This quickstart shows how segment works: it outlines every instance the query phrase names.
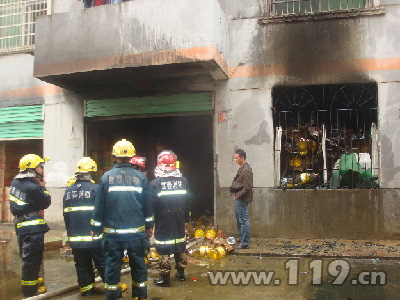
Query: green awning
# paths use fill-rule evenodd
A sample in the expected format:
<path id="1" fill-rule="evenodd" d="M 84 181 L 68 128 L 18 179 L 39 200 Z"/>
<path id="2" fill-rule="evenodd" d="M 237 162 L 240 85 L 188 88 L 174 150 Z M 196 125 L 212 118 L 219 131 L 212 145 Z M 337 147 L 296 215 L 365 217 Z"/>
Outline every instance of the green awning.
<path id="1" fill-rule="evenodd" d="M 210 112 L 212 111 L 212 92 L 204 92 L 202 93 L 193 93 L 170 95 L 162 95 L 143 97 L 135 97 L 118 99 L 88 100 L 86 102 L 85 116 L 90 118 L 97 117 L 123 116 L 144 115 L 172 114 L 179 113 Z"/>
<path id="2" fill-rule="evenodd" d="M 22 139 L 26 139 L 43 138 L 43 105 L 37 105 L 35 106 L 30 106 L 8 107 L 0 108 L 0 140 Z"/>

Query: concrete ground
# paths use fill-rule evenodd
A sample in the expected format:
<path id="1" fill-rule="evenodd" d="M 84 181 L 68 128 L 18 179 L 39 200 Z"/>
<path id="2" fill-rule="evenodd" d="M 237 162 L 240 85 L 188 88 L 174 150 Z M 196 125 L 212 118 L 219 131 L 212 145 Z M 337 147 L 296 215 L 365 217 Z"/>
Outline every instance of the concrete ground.
<path id="1" fill-rule="evenodd" d="M 158 278 L 157 264 L 150 265 L 148 282 L 149 298 L 154 300 L 169 299 L 239 299 L 245 298 L 264 299 L 380 299 L 400 299 L 400 287 L 397 283 L 400 279 L 400 247 L 397 241 L 362 241 L 316 240 L 262 239 L 252 238 L 251 249 L 237 251 L 218 261 L 213 261 L 207 258 L 198 259 L 189 257 L 186 273 L 187 281 L 183 282 L 172 281 L 172 288 L 161 288 L 154 286 L 153 281 Z M 90 297 L 82 297 L 76 289 L 76 277 L 73 258 L 61 255 L 59 250 L 51 250 L 57 243 L 61 243 L 63 231 L 47 233 L 46 244 L 50 250 L 45 252 L 42 274 L 45 280 L 49 295 L 62 289 L 71 288 L 69 292 L 55 296 L 50 299 L 105 299 L 103 284 L 98 282 L 96 294 Z M 21 300 L 20 287 L 21 260 L 18 256 L 18 248 L 12 227 L 0 225 L 0 299 Z M 212 284 L 213 275 L 218 271 L 224 271 L 221 276 L 227 276 L 227 283 Z M 124 295 L 124 299 L 131 299 L 130 277 L 129 273 L 122 276 L 122 281 L 128 284 L 128 290 Z M 237 273 L 231 274 L 230 271 L 246 271 L 241 275 L 252 280 L 248 282 L 236 282 L 234 277 Z M 256 284 L 260 274 L 266 274 L 266 279 L 271 278 L 269 282 L 261 281 L 261 285 Z"/>

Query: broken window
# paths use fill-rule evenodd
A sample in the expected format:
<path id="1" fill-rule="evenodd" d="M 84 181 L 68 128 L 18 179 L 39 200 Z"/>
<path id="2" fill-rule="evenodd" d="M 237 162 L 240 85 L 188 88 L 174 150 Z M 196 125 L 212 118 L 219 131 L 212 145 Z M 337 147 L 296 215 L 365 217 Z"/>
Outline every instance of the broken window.
<path id="1" fill-rule="evenodd" d="M 379 188 L 379 174 L 377 126 L 377 84 L 365 84 L 329 85 L 294 87 L 275 87 L 272 94 L 273 98 L 274 123 L 275 129 L 275 185 L 282 188 L 322 188 L 326 189 L 349 188 Z"/>
<path id="2" fill-rule="evenodd" d="M 383 7 L 380 7 L 380 0 L 264 0 L 264 17 L 261 21 L 262 23 L 275 22 L 280 22 L 296 20 L 296 21 L 300 20 L 321 19 L 343 17 L 353 17 L 359 15 L 366 15 L 383 14 L 385 11 Z"/>

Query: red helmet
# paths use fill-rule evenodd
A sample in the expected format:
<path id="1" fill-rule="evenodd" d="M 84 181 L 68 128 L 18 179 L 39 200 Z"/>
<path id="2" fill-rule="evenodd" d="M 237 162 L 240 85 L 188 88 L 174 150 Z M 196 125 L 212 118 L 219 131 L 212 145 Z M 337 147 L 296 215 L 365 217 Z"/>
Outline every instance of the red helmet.
<path id="1" fill-rule="evenodd" d="M 131 158 L 130 162 L 132 165 L 136 165 L 144 169 L 145 169 L 145 166 L 146 158 L 144 157 L 135 156 Z"/>
<path id="2" fill-rule="evenodd" d="M 169 171 L 176 170 L 176 165 L 177 157 L 174 152 L 168 150 L 164 150 L 158 155 L 157 162 L 157 166 L 162 170 Z"/>

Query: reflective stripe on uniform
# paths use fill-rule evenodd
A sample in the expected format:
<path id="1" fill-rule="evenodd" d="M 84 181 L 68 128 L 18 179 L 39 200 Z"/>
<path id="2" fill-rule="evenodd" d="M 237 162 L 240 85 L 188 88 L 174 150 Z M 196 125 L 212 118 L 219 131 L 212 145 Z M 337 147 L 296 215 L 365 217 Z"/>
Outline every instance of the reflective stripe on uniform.
<path id="1" fill-rule="evenodd" d="M 30 221 L 29 221 L 18 223 L 17 224 L 17 228 L 28 226 L 30 226 L 46 224 L 46 221 L 43 219 L 38 219 Z"/>
<path id="2" fill-rule="evenodd" d="M 92 219 L 91 218 L 90 223 L 91 225 L 96 226 L 100 226 L 103 224 L 100 222 L 96 221 Z"/>
<path id="3" fill-rule="evenodd" d="M 181 239 L 176 239 L 164 241 L 161 241 L 155 240 L 155 244 L 166 245 L 171 244 L 175 244 L 179 243 L 186 242 L 186 238 L 179 238 Z"/>
<path id="4" fill-rule="evenodd" d="M 139 283 L 136 282 L 132 280 L 132 286 L 137 287 L 146 287 L 147 285 L 147 281 Z"/>
<path id="5" fill-rule="evenodd" d="M 44 191 L 44 193 L 49 195 L 51 194 L 47 191 Z"/>
<path id="6" fill-rule="evenodd" d="M 92 241 L 95 239 L 90 236 L 78 236 L 74 237 L 68 237 L 68 240 L 72 242 L 87 241 Z M 102 238 L 102 236 L 99 236 L 99 238 Z"/>
<path id="7" fill-rule="evenodd" d="M 142 226 L 137 228 L 121 229 L 116 229 L 104 227 L 103 231 L 105 232 L 103 233 L 115 233 L 119 234 L 132 233 L 137 233 L 141 232 L 145 230 L 145 226 Z"/>
<path id="8" fill-rule="evenodd" d="M 189 212 L 189 216 L 191 216 L 191 212 Z"/>
<path id="9" fill-rule="evenodd" d="M 106 283 L 104 285 L 105 289 L 110 290 L 117 290 L 119 287 L 120 289 L 121 283 L 116 284 L 118 285 L 110 285 Z"/>
<path id="10" fill-rule="evenodd" d="M 187 193 L 187 191 L 185 190 L 174 190 L 170 191 L 162 191 L 159 193 L 158 194 L 159 197 L 165 195 L 182 195 Z"/>
<path id="11" fill-rule="evenodd" d="M 38 280 L 31 281 L 27 281 L 21 280 L 21 285 L 26 285 L 31 286 L 36 285 L 38 284 Z"/>
<path id="12" fill-rule="evenodd" d="M 80 206 L 76 207 L 68 207 L 64 209 L 64 212 L 81 211 L 90 211 L 94 209 L 94 206 Z"/>
<path id="13" fill-rule="evenodd" d="M 80 288 L 80 292 L 85 292 L 94 288 L 94 284 L 93 283 L 85 287 L 82 287 Z"/>
<path id="14" fill-rule="evenodd" d="M 9 194 L 9 200 L 14 202 L 18 205 L 26 205 L 29 204 L 17 198 L 16 197 Z"/>
<path id="15" fill-rule="evenodd" d="M 154 214 L 153 216 L 146 218 L 145 221 L 148 222 L 154 221 Z"/>
<path id="16" fill-rule="evenodd" d="M 110 186 L 108 192 L 123 191 L 135 191 L 139 193 L 142 193 L 143 188 L 142 187 L 128 186 Z"/>

